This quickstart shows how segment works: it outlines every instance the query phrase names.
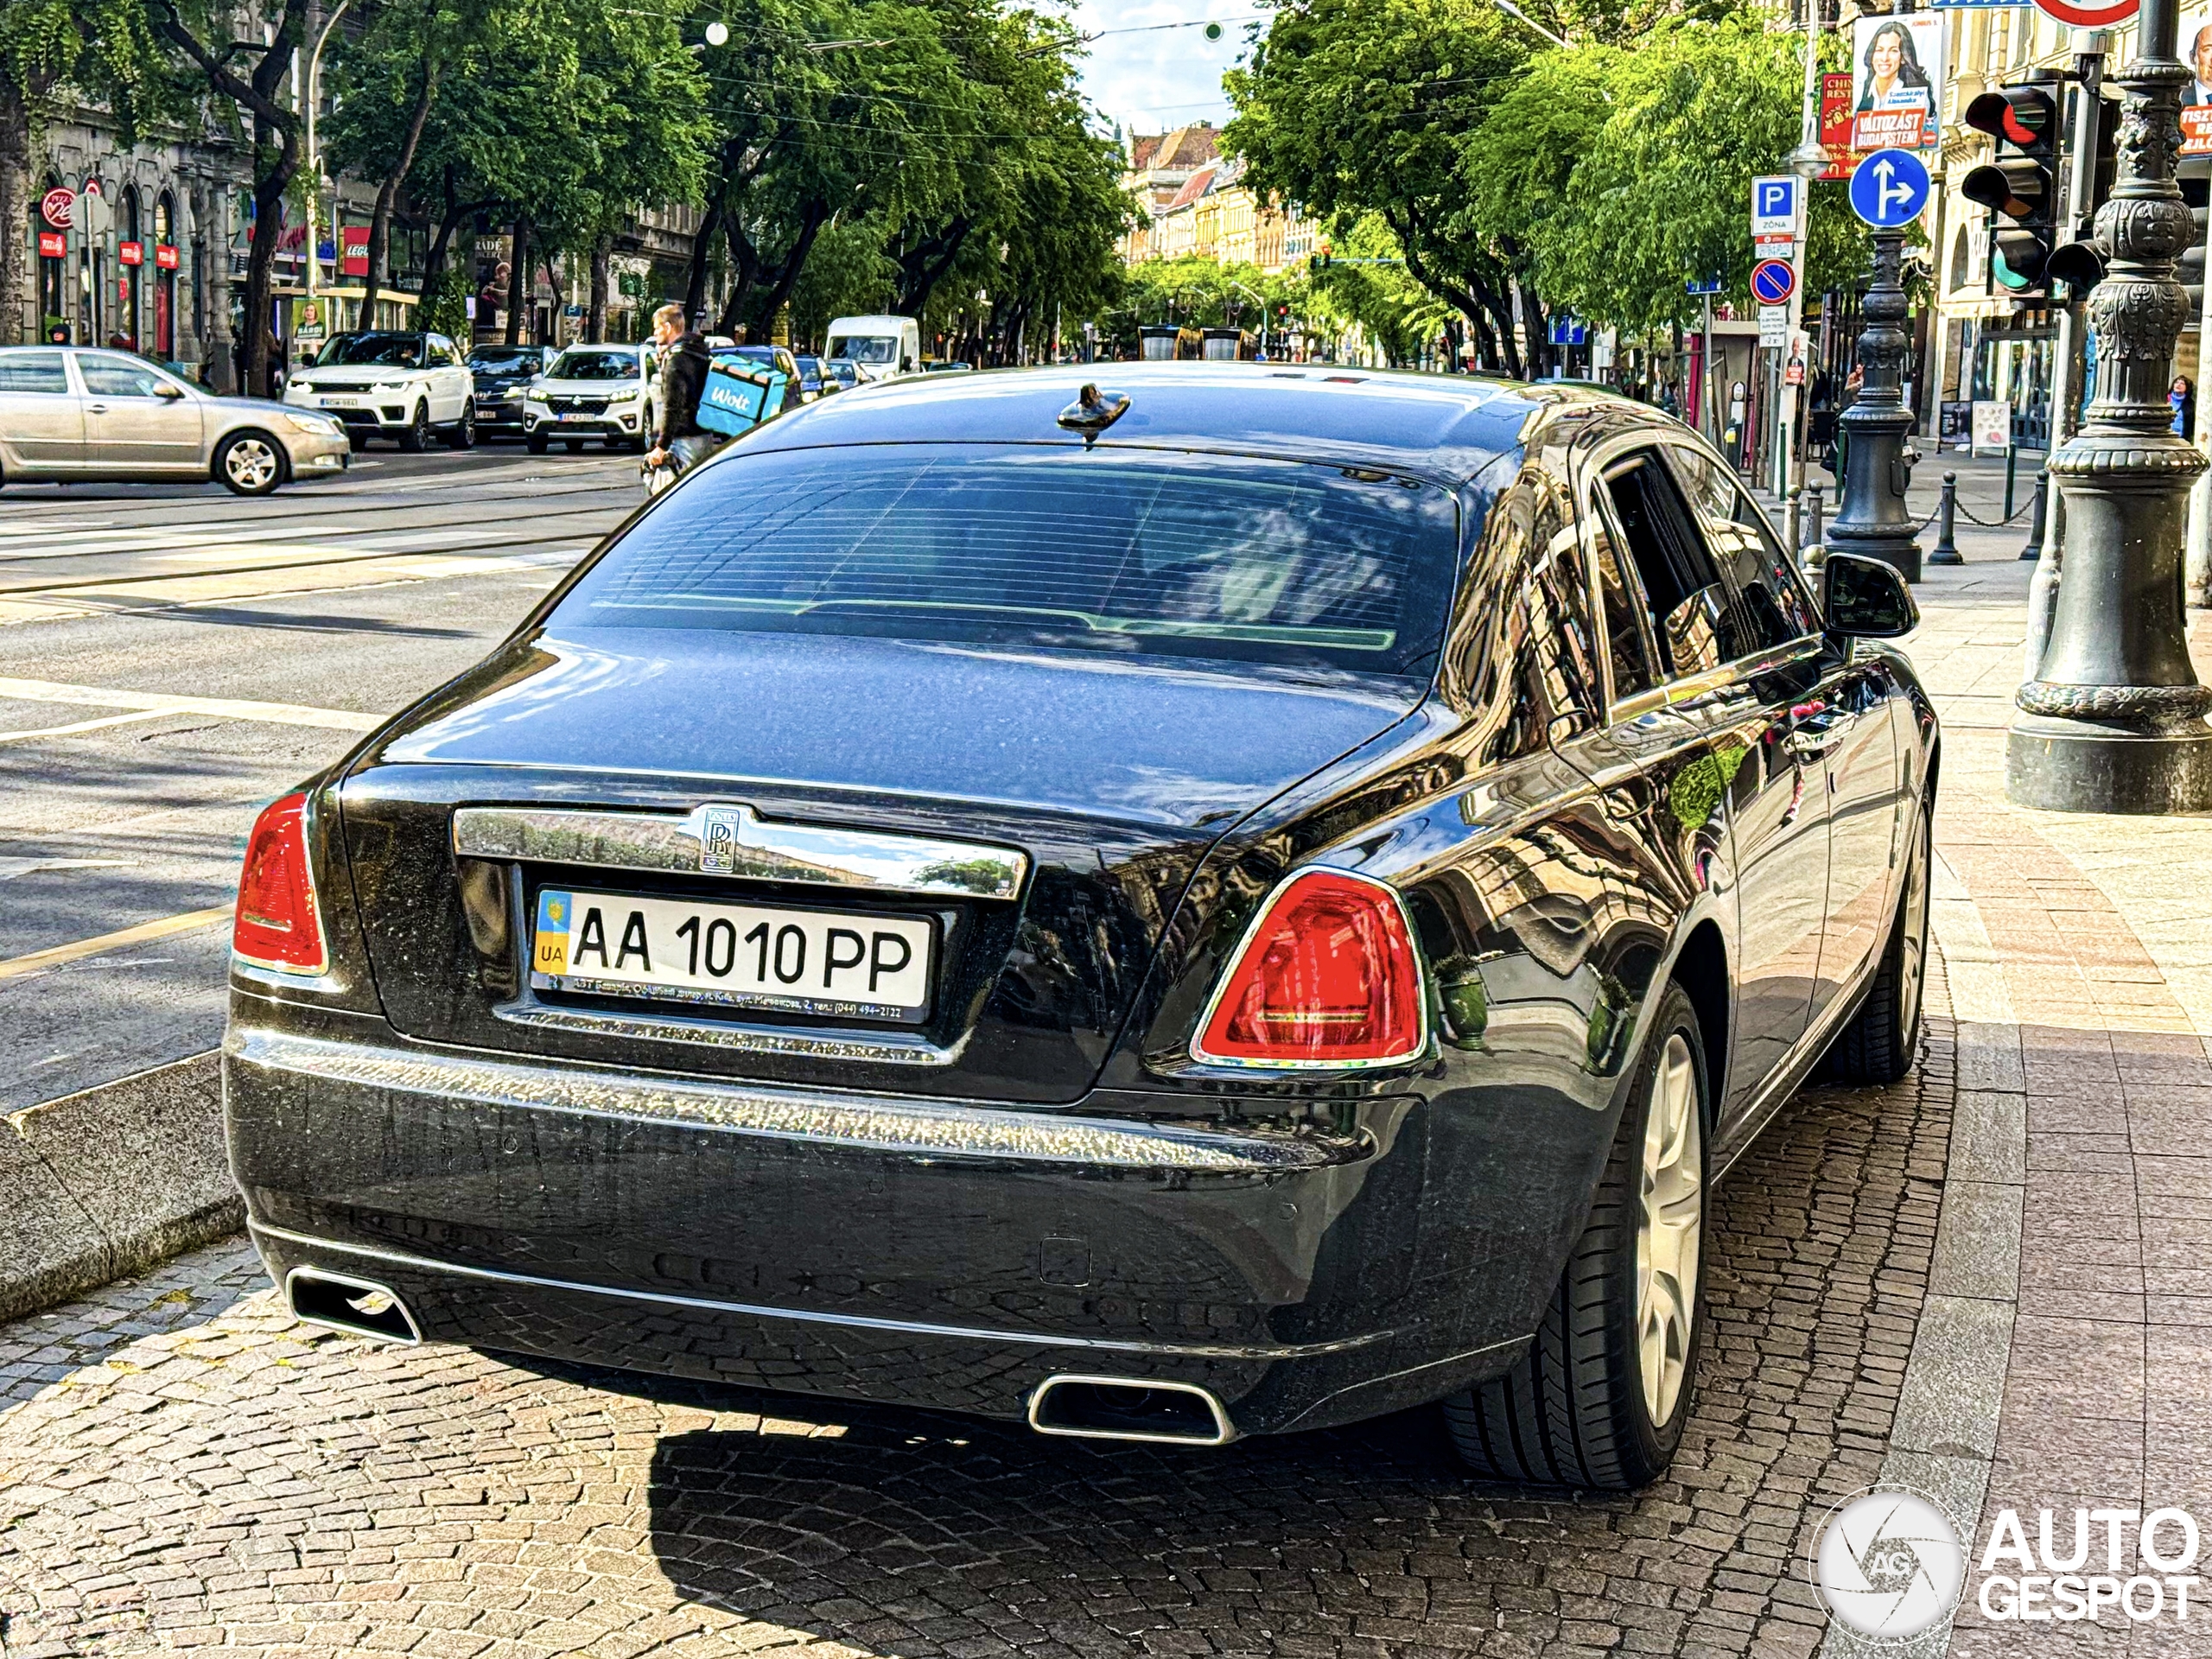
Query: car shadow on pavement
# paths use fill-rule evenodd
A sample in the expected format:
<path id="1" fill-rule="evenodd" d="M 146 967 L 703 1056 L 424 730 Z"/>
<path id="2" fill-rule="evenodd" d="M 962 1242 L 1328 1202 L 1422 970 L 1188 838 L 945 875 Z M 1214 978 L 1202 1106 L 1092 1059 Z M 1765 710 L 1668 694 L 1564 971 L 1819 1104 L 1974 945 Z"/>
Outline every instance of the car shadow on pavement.
<path id="1" fill-rule="evenodd" d="M 1808 1089 L 1718 1191 L 1710 1242 L 1710 1319 L 1696 1408 L 1670 1477 L 1631 1496 L 1581 1497 L 1472 1483 L 1458 1471 L 1434 1413 L 1414 1411 L 1347 1428 L 1243 1441 L 1218 1450 L 1043 1440 L 1017 1425 L 845 1402 L 653 1385 L 655 1396 L 730 1415 L 660 1439 L 649 1465 L 647 1542 L 662 1573 L 683 1599 L 879 1653 L 1089 1652 L 1147 1645 L 1223 1652 L 1447 1650 L 1716 1645 L 1766 1654 L 1810 1654 L 1825 1624 L 1803 1573 L 1808 1530 L 1833 1502 L 1875 1479 L 1924 1283 L 1949 1122 L 1949 1040 L 1943 1021 L 1934 1064 L 1894 1089 Z M 610 1376 L 562 1370 L 601 1388 Z"/>

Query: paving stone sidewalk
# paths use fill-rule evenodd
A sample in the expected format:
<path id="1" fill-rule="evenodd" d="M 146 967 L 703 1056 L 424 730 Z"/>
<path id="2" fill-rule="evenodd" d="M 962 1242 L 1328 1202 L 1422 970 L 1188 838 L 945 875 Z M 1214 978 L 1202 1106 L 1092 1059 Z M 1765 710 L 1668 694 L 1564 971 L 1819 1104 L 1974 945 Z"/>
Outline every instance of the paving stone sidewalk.
<path id="1" fill-rule="evenodd" d="M 2028 565 L 2016 531 L 1962 531 L 1966 567 L 1930 570 L 1919 590 L 1924 625 L 1907 644 L 1946 720 L 1935 924 L 1948 966 L 1960 1072 L 1945 1215 L 1912 1368 L 1948 1365 L 1948 1452 L 1986 1459 L 1986 1490 L 1974 1509 L 1982 1536 L 1999 1510 L 2060 1511 L 2063 1549 L 2075 1507 L 2179 1508 L 2212 1517 L 2212 819 L 2089 817 L 2019 810 L 2003 800 L 2004 732 L 2020 672 Z M 2212 1615 L 2136 1624 L 2107 1608 L 2098 1624 L 1993 1623 L 1973 1604 L 1973 1575 L 1949 1651 L 1972 1656 L 2035 1653 L 2212 1654 Z M 2212 620 L 2196 613 L 2192 635 L 2201 674 L 2212 680 Z M 1896 1442 L 1912 1440 L 1910 1382 Z"/>

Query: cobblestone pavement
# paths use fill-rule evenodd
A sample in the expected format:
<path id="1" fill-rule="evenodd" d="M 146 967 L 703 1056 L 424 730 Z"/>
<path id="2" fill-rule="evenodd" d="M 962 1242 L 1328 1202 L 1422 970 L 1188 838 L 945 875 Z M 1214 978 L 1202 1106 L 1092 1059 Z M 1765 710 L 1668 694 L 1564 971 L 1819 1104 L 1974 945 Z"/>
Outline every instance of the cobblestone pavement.
<path id="1" fill-rule="evenodd" d="M 1575 1502 L 1469 1485 L 1425 1415 L 1209 1452 L 1046 1441 L 1014 1427 L 800 1399 L 697 1395 L 693 1404 L 647 1403 L 597 1389 L 589 1373 L 536 1370 L 452 1348 L 385 1348 L 299 1326 L 281 1312 L 243 1243 L 217 1245 L 73 1306 L 0 1328 L 0 1656 L 124 1655 L 217 1647 L 264 1655 L 404 1651 L 449 1659 L 561 1654 L 733 1653 L 801 1645 L 819 1655 L 988 1656 L 1810 1653 L 1822 1629 L 1802 1566 L 1808 1528 L 1878 1471 L 1929 1265 L 1953 1090 L 1947 1022 L 1936 1020 L 1922 1070 L 1891 1090 L 1809 1090 L 1736 1171 L 1718 1195 L 1700 1406 L 1671 1479 L 1630 1499 Z"/>

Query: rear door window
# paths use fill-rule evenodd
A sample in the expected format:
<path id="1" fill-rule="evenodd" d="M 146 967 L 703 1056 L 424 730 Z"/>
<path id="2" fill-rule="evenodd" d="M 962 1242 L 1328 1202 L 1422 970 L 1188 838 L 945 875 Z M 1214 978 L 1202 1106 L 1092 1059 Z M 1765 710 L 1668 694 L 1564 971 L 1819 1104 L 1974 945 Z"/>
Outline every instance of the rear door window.
<path id="1" fill-rule="evenodd" d="M 1731 658 L 1782 645 L 1820 631 L 1819 615 L 1794 563 L 1730 469 L 1713 457 L 1684 446 L 1675 446 L 1669 455 L 1694 505 L 1707 543 L 1731 590 L 1731 615 L 1724 646 Z"/>
<path id="2" fill-rule="evenodd" d="M 70 389 L 61 352 L 0 352 L 0 395 L 18 393 L 68 395 Z"/>
<path id="3" fill-rule="evenodd" d="M 1096 652 L 1241 659 L 1429 677 L 1441 648 L 1459 546 L 1458 503 L 1444 488 L 1408 476 L 1323 464 L 1220 455 L 1014 445 L 907 444 L 731 454 L 663 498 L 582 575 L 551 614 L 550 626 L 729 629 L 1018 643 Z"/>
<path id="4" fill-rule="evenodd" d="M 1669 678 L 1706 671 L 1739 653 L 1729 649 L 1729 597 L 1692 509 L 1655 450 L 1635 454 L 1606 469 L 1603 488 L 1612 521 L 1643 588 L 1655 632 L 1661 671 Z"/>

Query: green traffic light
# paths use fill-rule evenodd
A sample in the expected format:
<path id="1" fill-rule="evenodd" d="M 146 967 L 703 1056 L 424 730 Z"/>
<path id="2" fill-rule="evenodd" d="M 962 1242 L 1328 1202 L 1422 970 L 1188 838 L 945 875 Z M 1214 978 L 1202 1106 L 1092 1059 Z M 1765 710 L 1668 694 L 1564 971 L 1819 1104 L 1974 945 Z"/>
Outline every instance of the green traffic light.
<path id="1" fill-rule="evenodd" d="M 2000 251 L 1993 248 L 1991 254 L 1992 272 L 1994 281 L 2000 285 L 2014 290 L 2024 290 L 2031 286 L 2031 280 L 2013 271 L 2005 259 Z"/>

